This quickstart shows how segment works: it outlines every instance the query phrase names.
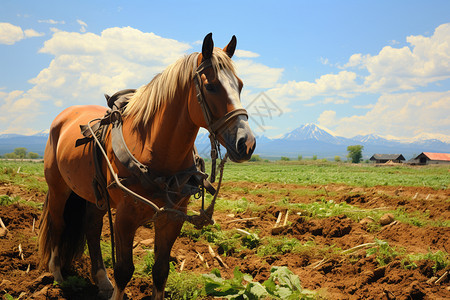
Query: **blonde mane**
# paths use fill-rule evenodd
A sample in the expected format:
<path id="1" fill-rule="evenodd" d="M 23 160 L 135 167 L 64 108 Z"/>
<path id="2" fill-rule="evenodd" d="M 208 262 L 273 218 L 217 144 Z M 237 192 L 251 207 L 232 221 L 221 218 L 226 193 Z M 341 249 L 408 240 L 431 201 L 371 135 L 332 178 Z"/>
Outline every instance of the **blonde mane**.
<path id="1" fill-rule="evenodd" d="M 163 72 L 155 76 L 150 83 L 139 88 L 130 99 L 124 112 L 124 116 L 132 116 L 133 120 L 133 126 L 137 127 L 140 125 L 147 126 L 149 121 L 162 106 L 170 102 L 175 96 L 178 89 L 184 89 L 188 87 L 193 78 L 197 64 L 198 53 L 193 53 L 181 58 L 171 65 L 166 68 Z M 232 61 L 222 49 L 215 48 L 211 59 L 216 75 L 219 69 L 226 69 L 231 70 L 235 75 L 235 69 Z"/>

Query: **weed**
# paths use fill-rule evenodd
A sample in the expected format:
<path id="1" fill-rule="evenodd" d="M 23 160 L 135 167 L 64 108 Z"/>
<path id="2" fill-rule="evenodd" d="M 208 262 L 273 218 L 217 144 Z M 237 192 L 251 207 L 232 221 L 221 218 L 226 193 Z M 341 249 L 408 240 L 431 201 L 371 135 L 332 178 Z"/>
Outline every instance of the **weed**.
<path id="1" fill-rule="evenodd" d="M 0 198 L 0 205 L 5 206 L 20 202 L 19 201 L 20 199 L 20 197 L 18 196 L 13 197 L 6 195 L 1 195 Z"/>
<path id="2" fill-rule="evenodd" d="M 204 288 L 205 284 L 204 278 L 200 275 L 189 272 L 176 272 L 173 264 L 171 263 L 171 267 L 169 276 L 167 281 L 166 288 L 166 296 L 174 300 L 178 300 L 196 299 L 199 297 L 205 297 L 206 293 Z"/>
<path id="3" fill-rule="evenodd" d="M 304 291 L 301 286 L 298 276 L 294 274 L 286 267 L 272 267 L 270 277 L 262 285 L 258 282 L 254 282 L 251 275 L 240 272 L 237 266 L 233 273 L 234 277 L 230 279 L 223 279 L 219 270 L 215 269 L 209 274 L 203 275 L 205 279 L 205 290 L 207 295 L 231 299 L 264 299 L 268 298 L 273 299 L 313 299 L 314 294 L 308 291 Z"/>
<path id="4" fill-rule="evenodd" d="M 393 248 L 385 241 L 375 239 L 375 242 L 376 246 L 366 250 L 366 255 L 368 256 L 375 255 L 376 260 L 380 266 L 382 266 L 386 265 L 395 259 L 395 258 L 404 254 L 404 250 L 398 251 L 397 249 Z"/>
<path id="5" fill-rule="evenodd" d="M 439 250 L 434 253 L 429 250 L 427 254 L 410 254 L 405 257 L 402 261 L 402 266 L 407 269 L 413 269 L 417 267 L 416 262 L 426 260 L 433 261 L 434 263 L 433 267 L 432 267 L 434 274 L 450 265 L 450 259 L 448 253 Z"/>
<path id="6" fill-rule="evenodd" d="M 88 285 L 87 281 L 83 278 L 76 276 L 68 276 L 63 282 L 58 284 L 59 285 L 60 285 L 62 289 L 66 290 L 70 290 L 74 292 L 83 291 L 81 290 L 85 289 Z"/>
<path id="7" fill-rule="evenodd" d="M 291 239 L 286 237 L 278 238 L 269 236 L 262 239 L 261 245 L 257 249 L 257 254 L 262 257 L 267 256 L 280 255 L 291 252 L 301 247 L 301 243 L 297 239 L 293 238 Z"/>
<path id="8" fill-rule="evenodd" d="M 136 267 L 137 273 L 148 276 L 151 275 L 153 267 L 155 262 L 155 258 L 154 251 L 152 250 L 147 250 L 147 252 L 145 256 L 143 257 L 142 262 Z"/>

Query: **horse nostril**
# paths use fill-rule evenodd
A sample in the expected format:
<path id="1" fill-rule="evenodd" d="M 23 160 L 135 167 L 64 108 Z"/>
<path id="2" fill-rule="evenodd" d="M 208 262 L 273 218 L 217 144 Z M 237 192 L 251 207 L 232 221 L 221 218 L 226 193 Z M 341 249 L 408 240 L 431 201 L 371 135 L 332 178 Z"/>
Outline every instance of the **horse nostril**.
<path id="1" fill-rule="evenodd" d="M 247 151 L 246 140 L 246 138 L 241 138 L 238 140 L 237 147 L 238 153 L 241 155 L 245 155 Z"/>

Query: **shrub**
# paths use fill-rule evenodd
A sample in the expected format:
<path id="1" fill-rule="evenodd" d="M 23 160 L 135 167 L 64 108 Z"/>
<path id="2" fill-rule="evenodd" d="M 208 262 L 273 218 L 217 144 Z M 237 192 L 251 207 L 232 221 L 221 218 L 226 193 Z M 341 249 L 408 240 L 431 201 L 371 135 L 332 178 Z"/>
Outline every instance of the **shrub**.
<path id="1" fill-rule="evenodd" d="M 261 157 L 259 155 L 256 154 L 252 155 L 252 156 L 249 161 L 254 162 L 258 162 L 262 161 Z"/>

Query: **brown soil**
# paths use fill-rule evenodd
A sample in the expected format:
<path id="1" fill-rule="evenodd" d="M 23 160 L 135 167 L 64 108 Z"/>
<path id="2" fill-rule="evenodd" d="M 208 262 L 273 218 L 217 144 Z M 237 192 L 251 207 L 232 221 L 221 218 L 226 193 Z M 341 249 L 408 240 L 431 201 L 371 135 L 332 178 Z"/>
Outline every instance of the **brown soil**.
<path id="1" fill-rule="evenodd" d="M 209 254 L 207 242 L 193 241 L 186 237 L 180 237 L 173 246 L 172 257 L 178 269 L 184 259 L 184 270 L 201 274 L 210 272 L 212 268 L 220 268 L 223 277 L 231 278 L 234 266 L 240 266 L 241 271 L 251 274 L 255 280 L 262 282 L 268 278 L 271 266 L 285 266 L 298 275 L 304 288 L 318 291 L 324 299 L 450 299 L 450 276 L 445 277 L 438 283 L 434 283 L 450 268 L 434 273 L 432 261 L 421 261 L 414 270 L 403 269 L 400 258 L 380 267 L 374 256 L 367 256 L 364 247 L 345 256 L 329 256 L 325 259 L 318 254 L 305 252 L 300 254 L 286 253 L 263 257 L 257 256 L 253 250 L 232 251 L 221 257 L 228 267 L 223 266 Z M 291 203 L 307 203 L 317 201 L 322 198 L 347 203 L 363 209 L 403 208 L 408 213 L 426 213 L 430 220 L 450 220 L 450 192 L 446 190 L 435 190 L 423 187 L 393 187 L 381 186 L 366 188 L 341 185 L 313 186 L 303 186 L 280 184 L 262 184 L 226 182 L 221 198 L 238 200 L 244 196 L 250 201 L 268 207 L 263 211 L 248 211 L 237 214 L 215 212 L 215 219 L 222 229 L 239 228 L 252 231 L 258 230 L 260 237 L 269 236 L 279 212 L 284 210 L 275 204 L 285 198 Z M 75 289 L 55 286 L 51 274 L 39 269 L 36 243 L 37 229 L 33 230 L 33 222 L 37 225 L 41 210 L 27 205 L 0 206 L 0 216 L 8 230 L 7 236 L 0 239 L 0 295 L 8 294 L 21 299 L 97 299 L 97 288 L 92 284 Z M 294 211 L 289 214 L 289 225 L 279 233 L 288 238 L 296 238 L 302 243 L 313 241 L 320 250 L 327 246 L 346 250 L 365 243 L 372 243 L 376 239 L 387 241 L 390 246 L 405 249 L 407 253 L 423 253 L 441 251 L 450 252 L 450 227 L 419 227 L 395 221 L 374 231 L 368 230 L 366 223 L 354 221 L 343 215 L 320 219 L 304 217 L 307 212 Z M 129 299 L 151 299 L 151 278 L 134 277 L 125 290 Z M 45 195 L 0 182 L 0 195 L 19 196 L 23 199 L 44 202 Z M 151 226 L 140 228 L 135 237 L 136 247 L 134 251 L 135 256 L 143 256 L 146 250 L 141 241 L 153 238 L 153 232 Z M 89 260 L 85 254 L 74 266 L 71 274 L 89 279 Z M 199 260 L 197 253 L 202 253 L 209 266 Z M 104 236 L 108 235 L 109 228 L 105 217 Z M 254 218 L 243 222 L 227 222 L 244 218 Z M 257 190 L 268 191 L 260 194 L 251 192 Z M 214 251 L 219 254 L 222 250 L 213 246 Z M 272 190 L 282 191 L 271 195 Z M 108 269 L 109 275 L 112 279 L 112 270 Z"/>

